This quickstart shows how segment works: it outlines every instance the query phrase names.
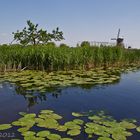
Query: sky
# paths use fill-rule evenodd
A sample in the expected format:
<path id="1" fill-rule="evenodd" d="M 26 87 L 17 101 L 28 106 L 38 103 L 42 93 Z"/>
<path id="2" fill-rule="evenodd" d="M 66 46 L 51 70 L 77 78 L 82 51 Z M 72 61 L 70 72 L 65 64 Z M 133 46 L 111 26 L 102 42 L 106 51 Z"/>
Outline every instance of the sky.
<path id="1" fill-rule="evenodd" d="M 131 46 L 134 48 L 140 48 L 140 0 L 0 0 L 0 44 L 6 43 L 10 43 L 13 39 L 12 32 L 16 32 L 18 30 L 22 30 L 26 25 L 26 21 L 31 20 L 34 24 L 38 23 L 40 28 L 46 29 L 49 33 L 50 32 L 57 27 L 58 27 L 63 31 L 65 40 L 64 40 L 59 43 L 65 43 L 71 46 L 75 46 L 78 42 L 85 41 L 97 41 L 110 42 L 111 38 L 115 38 L 117 36 L 117 32 L 120 27 L 121 31 L 120 37 L 124 37 L 124 42 L 127 46 Z"/>

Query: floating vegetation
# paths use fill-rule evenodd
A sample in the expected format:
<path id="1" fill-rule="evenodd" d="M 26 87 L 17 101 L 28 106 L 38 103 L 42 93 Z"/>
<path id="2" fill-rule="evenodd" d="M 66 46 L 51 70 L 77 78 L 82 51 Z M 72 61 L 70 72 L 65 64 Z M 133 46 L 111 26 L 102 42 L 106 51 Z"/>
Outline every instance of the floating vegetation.
<path id="1" fill-rule="evenodd" d="M 4 130 L 8 129 L 12 127 L 11 124 L 1 124 L 0 126 L 0 130 Z"/>
<path id="2" fill-rule="evenodd" d="M 133 135 L 133 134 L 131 130 L 136 130 L 134 131 L 140 132 L 140 127 L 136 125 L 136 120 L 127 120 L 127 119 L 119 121 L 115 120 L 114 118 L 110 116 L 105 114 L 103 110 L 98 112 L 93 111 L 78 113 L 77 114 L 81 114 L 79 116 L 75 115 L 77 117 L 70 121 L 64 122 L 60 122 L 60 120 L 64 118 L 62 116 L 55 113 L 54 111 L 50 110 L 43 110 L 37 115 L 33 113 L 27 114 L 19 113 L 21 114 L 21 118 L 20 118 L 16 121 L 12 122 L 12 124 L 1 124 L 0 126 L 0 130 L 6 130 L 16 126 L 17 127 L 17 131 L 20 132 L 22 137 L 24 137 L 24 140 L 46 140 L 44 139 L 53 140 L 71 140 L 76 139 L 74 138 L 81 135 L 79 134 L 85 133 L 89 139 L 95 138 L 96 135 L 97 139 L 98 140 L 127 140 L 127 137 L 129 137 Z M 67 135 L 67 137 L 63 138 L 63 134 Z M 35 129 L 37 128 L 41 128 L 41 130 L 39 129 Z M 75 112 L 71 114 L 76 114 Z"/>
<path id="3" fill-rule="evenodd" d="M 7 82 L 15 83 L 22 88 L 29 92 L 30 91 L 37 91 L 42 92 L 42 93 L 47 91 L 47 89 L 52 88 L 58 88 L 76 85 L 90 85 L 103 84 L 107 84 L 115 82 L 119 80 L 120 78 L 120 73 L 118 70 L 118 69 L 111 70 L 111 69 L 106 70 L 100 69 L 93 69 L 95 70 L 85 71 L 80 71 L 76 70 L 70 71 L 66 71 L 50 72 L 50 73 L 38 71 L 31 71 L 13 72 L 5 73 L 0 76 L 0 79 L 4 81 L 9 81 Z M 24 96 L 27 98 L 32 98 L 33 96 L 32 94 L 28 94 Z"/>

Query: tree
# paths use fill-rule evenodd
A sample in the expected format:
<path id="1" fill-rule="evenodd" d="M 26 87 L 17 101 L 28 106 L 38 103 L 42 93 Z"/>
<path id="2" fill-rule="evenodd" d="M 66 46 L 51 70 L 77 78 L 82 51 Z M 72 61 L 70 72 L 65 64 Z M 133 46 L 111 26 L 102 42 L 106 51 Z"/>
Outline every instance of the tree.
<path id="1" fill-rule="evenodd" d="M 25 45 L 32 44 L 30 45 L 44 44 L 48 43 L 48 42 L 53 40 L 56 41 L 60 41 L 64 39 L 63 37 L 63 33 L 61 30 L 60 32 L 58 26 L 54 31 L 53 29 L 52 33 L 48 33 L 47 30 L 39 29 L 38 28 L 38 24 L 34 25 L 36 24 L 33 24 L 29 19 L 27 22 L 27 27 L 23 27 L 25 28 L 21 31 L 20 32 L 18 29 L 16 33 L 13 32 L 14 36 L 14 40 L 12 41 L 18 41 L 20 44 Z"/>
<path id="2" fill-rule="evenodd" d="M 90 42 L 86 41 L 84 41 L 81 43 L 81 47 L 90 47 Z"/>

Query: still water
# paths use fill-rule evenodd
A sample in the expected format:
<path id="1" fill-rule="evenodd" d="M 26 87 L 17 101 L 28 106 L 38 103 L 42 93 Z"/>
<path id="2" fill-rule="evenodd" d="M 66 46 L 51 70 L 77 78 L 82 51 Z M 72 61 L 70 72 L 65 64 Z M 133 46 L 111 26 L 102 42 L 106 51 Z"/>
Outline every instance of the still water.
<path id="1" fill-rule="evenodd" d="M 0 87 L 0 124 L 9 123 L 19 118 L 18 112 L 30 112 L 39 113 L 40 110 L 45 109 L 49 109 L 53 110 L 57 113 L 62 115 L 66 120 L 70 120 L 72 116 L 71 115 L 72 112 L 85 112 L 91 110 L 104 110 L 116 119 L 119 120 L 127 118 L 132 118 L 138 120 L 140 123 L 140 71 L 135 72 L 123 73 L 119 82 L 114 84 L 106 85 L 100 85 L 89 87 L 69 87 L 53 92 L 49 92 L 45 94 L 41 95 L 37 93 L 35 99 L 26 98 L 23 93 L 20 93 L 18 87 L 9 83 L 3 83 Z M 128 140 L 140 140 L 140 133 L 134 132 L 134 136 L 128 137 Z M 8 132 L 14 133 L 15 138 L 24 139 L 13 129 Z M 84 134 L 80 136 L 82 137 L 77 137 L 76 140 L 85 140 L 86 136 Z M 1 138 L 7 140 L 11 138 Z"/>

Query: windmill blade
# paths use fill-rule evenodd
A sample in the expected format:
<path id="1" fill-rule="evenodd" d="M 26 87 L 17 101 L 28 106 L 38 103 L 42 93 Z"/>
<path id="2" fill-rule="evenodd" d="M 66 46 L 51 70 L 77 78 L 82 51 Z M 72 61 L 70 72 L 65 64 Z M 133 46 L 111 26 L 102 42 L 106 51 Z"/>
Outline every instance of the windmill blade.
<path id="1" fill-rule="evenodd" d="M 118 39 L 120 35 L 120 28 L 119 28 L 117 36 Z"/>

